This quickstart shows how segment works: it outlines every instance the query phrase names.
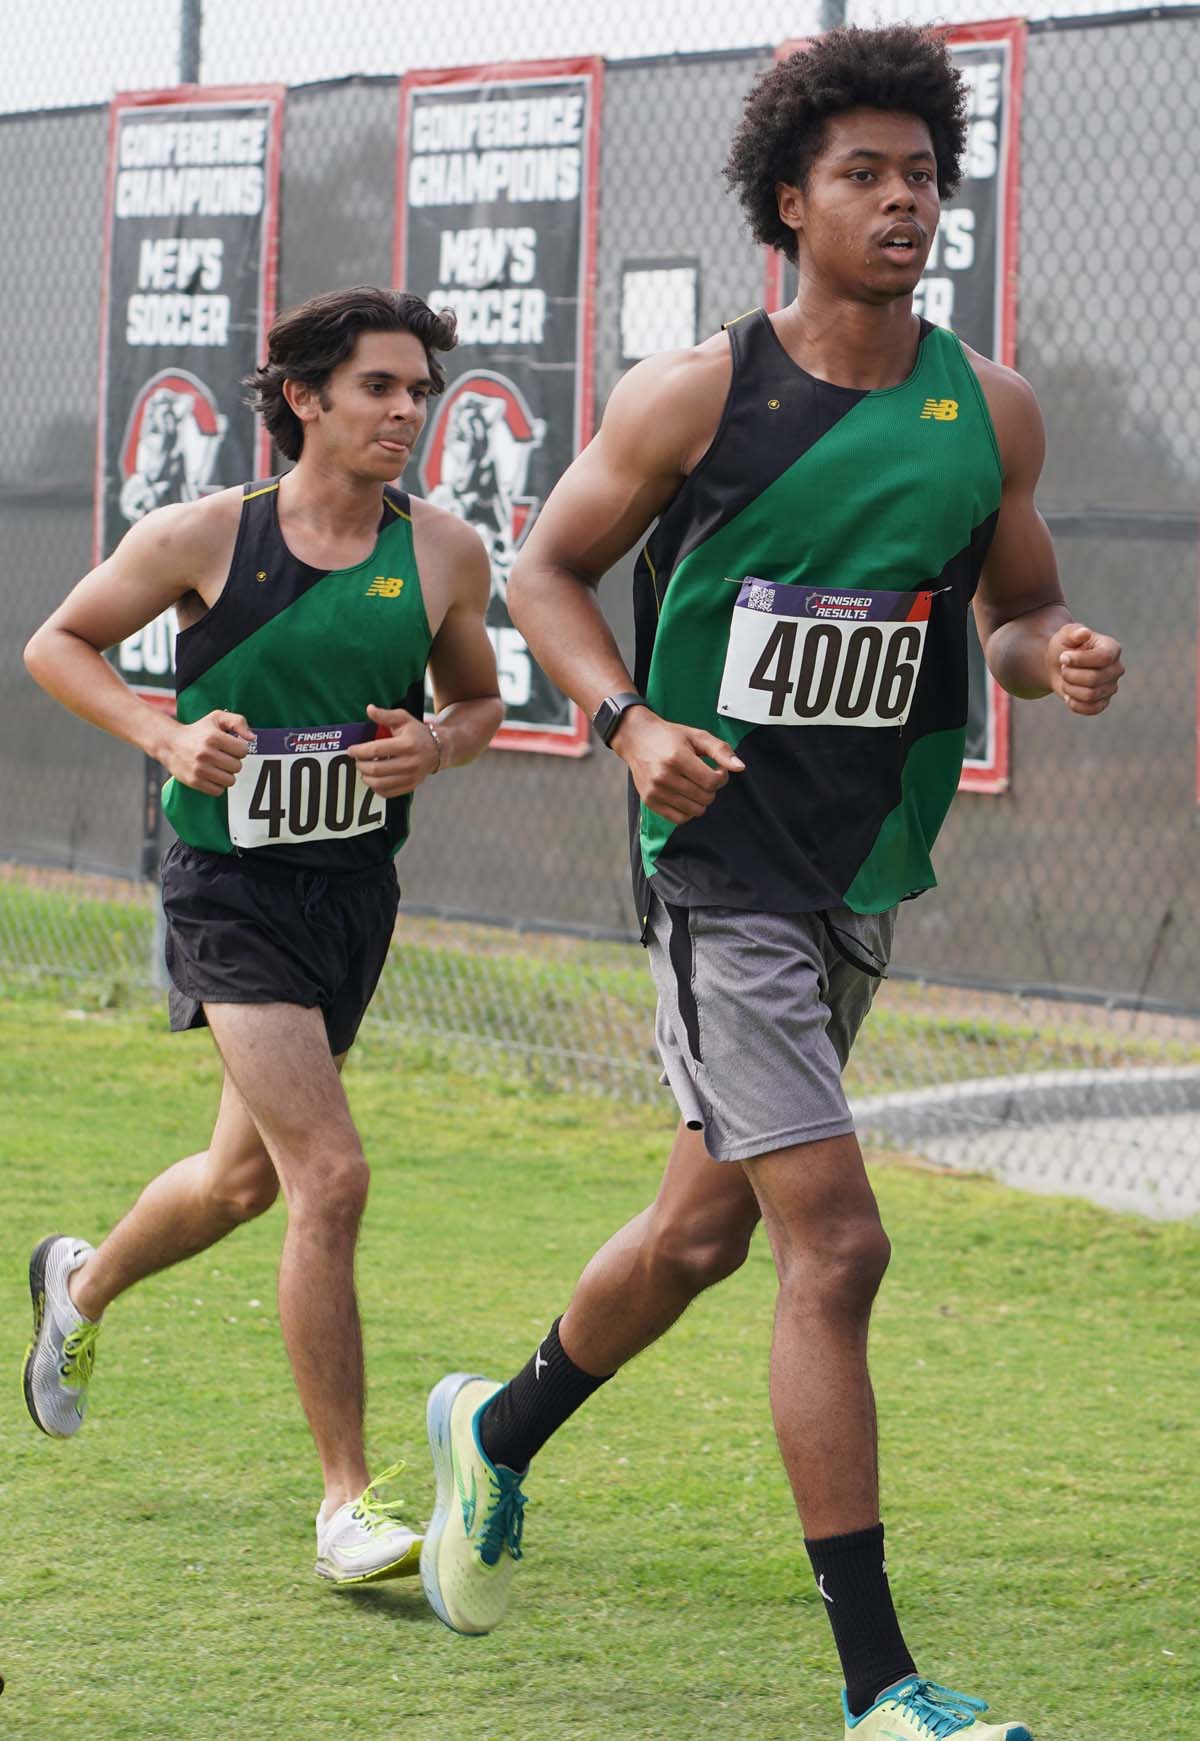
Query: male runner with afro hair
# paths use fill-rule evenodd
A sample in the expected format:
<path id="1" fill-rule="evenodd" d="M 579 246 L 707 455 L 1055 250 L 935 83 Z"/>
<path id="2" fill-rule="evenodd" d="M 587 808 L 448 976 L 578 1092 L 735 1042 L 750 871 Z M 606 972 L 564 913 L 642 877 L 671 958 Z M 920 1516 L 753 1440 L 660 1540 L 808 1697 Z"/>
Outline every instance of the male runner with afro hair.
<path id="1" fill-rule="evenodd" d="M 502 1618 L 520 1546 L 523 1478 L 533 1455 L 592 1391 L 667 1330 L 699 1292 L 736 1270 L 761 1219 L 780 1281 L 769 1382 L 776 1432 L 844 1672 L 844 1732 L 855 1741 L 1031 1741 L 1024 1724 L 986 1722 L 984 1703 L 919 1676 L 892 1607 L 879 1511 L 875 1414 L 866 1356 L 869 1313 L 890 1256 L 840 1077 L 889 955 L 897 903 L 935 885 L 929 852 L 959 783 L 967 712 L 967 612 L 973 605 L 990 672 L 1015 697 L 1055 696 L 1078 715 L 1104 711 L 1122 675 L 1119 646 L 1073 619 L 1060 589 L 1050 537 L 1033 501 L 1045 445 L 1038 407 L 1026 382 L 915 315 L 912 303 L 946 196 L 958 185 L 965 135 L 964 88 L 940 36 L 905 27 L 836 31 L 768 72 L 751 92 L 726 170 L 757 238 L 797 262 L 798 298 L 774 316 L 754 309 L 693 349 L 643 361 L 613 391 L 598 435 L 553 491 L 515 566 L 508 597 L 514 619 L 550 676 L 592 714 L 599 735 L 631 772 L 635 886 L 659 998 L 657 1039 L 682 1119 L 657 1198 L 591 1259 L 564 1314 L 509 1385 L 455 1373 L 434 1388 L 428 1414 L 440 1490 L 420 1569 L 437 1613 L 458 1631 L 486 1632 Z M 601 576 L 636 543 L 636 665 L 629 673 L 595 600 Z"/>

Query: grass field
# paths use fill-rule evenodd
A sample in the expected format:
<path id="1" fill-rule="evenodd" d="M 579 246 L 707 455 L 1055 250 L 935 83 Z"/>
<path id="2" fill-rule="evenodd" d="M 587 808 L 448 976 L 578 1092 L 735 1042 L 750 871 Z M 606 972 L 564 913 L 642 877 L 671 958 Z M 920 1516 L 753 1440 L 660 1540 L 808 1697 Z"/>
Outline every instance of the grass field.
<path id="1" fill-rule="evenodd" d="M 640 948 L 511 931 L 481 924 L 452 924 L 402 914 L 371 1016 L 442 1047 L 444 1056 L 471 1057 L 479 1067 L 522 1071 L 532 1084 L 598 1088 L 627 1100 L 655 1100 L 658 1063 L 653 1044 L 654 989 Z M 846 1073 L 851 1097 L 960 1081 L 1041 1071 L 1200 1063 L 1200 1022 L 1068 1004 L 1038 1007 L 1005 995 L 941 988 L 892 978 L 883 988 Z M 126 1005 L 144 998 L 151 947 L 153 890 L 148 886 L 0 864 L 0 974 L 36 973 L 43 985 L 88 1008 Z"/>
<path id="2" fill-rule="evenodd" d="M 65 1013 L 63 1003 L 25 989 L 0 1012 L 4 1118 L 0 1360 L 10 1375 L 0 1422 L 6 1563 L 0 1586 L 0 1736 L 75 1741 L 308 1741 L 351 1735 L 373 1741 L 839 1741 L 836 1663 L 774 1448 L 764 1386 L 774 1280 L 761 1238 L 745 1268 L 589 1404 L 537 1461 L 514 1613 L 490 1640 L 457 1639 L 435 1622 L 415 1583 L 337 1594 L 312 1577 L 315 1464 L 279 1339 L 271 1292 L 282 1223 L 278 1210 L 193 1263 L 150 1281 L 112 1308 L 100 1349 L 93 1412 L 82 1438 L 62 1446 L 39 1437 L 25 1417 L 17 1375 L 28 1330 L 27 1251 L 48 1230 L 101 1234 L 153 1170 L 202 1143 L 217 1077 L 205 1037 L 169 1038 L 142 1008 Z M 1195 1730 L 1197 1564 L 1194 1316 L 1188 1299 L 1200 1246 L 1196 1229 L 1121 1219 L 1073 1202 L 1022 1198 L 989 1183 L 887 1165 L 873 1175 L 897 1252 L 876 1314 L 874 1351 L 893 1589 L 921 1667 L 1031 1723 L 1039 1741 L 1173 1741 Z M 442 1371 L 465 1365 L 503 1376 L 527 1357 L 596 1244 L 652 1193 L 670 1127 L 666 1111 L 563 1098 L 460 1076 L 377 1032 L 348 1074 L 375 1173 L 359 1267 L 370 1380 L 372 1458 L 409 1457 L 413 1506 L 424 1517 L 432 1494 L 423 1435 L 423 1396 Z"/>

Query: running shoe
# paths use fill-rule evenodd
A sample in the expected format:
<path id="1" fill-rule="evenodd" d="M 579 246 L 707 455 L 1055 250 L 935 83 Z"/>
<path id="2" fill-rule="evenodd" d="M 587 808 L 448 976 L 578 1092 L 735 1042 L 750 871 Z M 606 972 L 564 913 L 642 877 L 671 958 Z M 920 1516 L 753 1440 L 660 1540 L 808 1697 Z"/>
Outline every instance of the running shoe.
<path id="1" fill-rule="evenodd" d="M 842 1694 L 846 1741 L 943 1741 L 950 1737 L 963 1737 L 965 1741 L 1034 1741 L 1029 1729 L 1022 1723 L 991 1724 L 979 1720 L 988 1707 L 985 1702 L 913 1675 L 885 1692 L 863 1715 L 852 1717 Z"/>
<path id="2" fill-rule="evenodd" d="M 75 1434 L 83 1423 L 100 1324 L 83 1317 L 71 1301 L 67 1278 L 93 1254 L 93 1248 L 84 1240 L 56 1234 L 41 1241 L 32 1254 L 28 1271 L 33 1311 L 33 1335 L 24 1360 L 22 1379 L 27 1409 L 36 1426 L 48 1436 L 64 1439 Z"/>
<path id="3" fill-rule="evenodd" d="M 362 1584 L 414 1575 L 418 1570 L 422 1538 L 403 1521 L 401 1499 L 381 1500 L 380 1490 L 399 1476 L 406 1464 L 398 1461 L 373 1480 L 358 1499 L 346 1502 L 325 1519 L 319 1511 L 316 1522 L 317 1544 L 316 1575 L 338 1584 Z"/>
<path id="4" fill-rule="evenodd" d="M 471 1636 L 490 1632 L 501 1622 L 509 1604 L 513 1572 L 522 1555 L 521 1541 L 526 1498 L 519 1485 L 525 1473 L 494 1465 L 482 1449 L 478 1426 L 480 1414 L 501 1387 L 487 1378 L 459 1373 L 444 1377 L 429 1394 L 427 1422 L 437 1484 L 435 1509 L 421 1554 L 421 1577 L 426 1596 L 438 1617 L 451 1629 Z"/>

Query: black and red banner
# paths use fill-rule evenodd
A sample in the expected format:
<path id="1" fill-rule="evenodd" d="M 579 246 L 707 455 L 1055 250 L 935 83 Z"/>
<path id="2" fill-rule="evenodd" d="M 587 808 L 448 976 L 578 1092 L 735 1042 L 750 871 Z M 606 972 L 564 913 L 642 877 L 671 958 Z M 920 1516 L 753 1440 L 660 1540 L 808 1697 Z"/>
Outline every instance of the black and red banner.
<path id="1" fill-rule="evenodd" d="M 181 88 L 117 95 L 110 114 L 94 536 L 94 560 L 108 556 L 134 522 L 158 505 L 190 500 L 264 474 L 270 462 L 269 440 L 244 402 L 243 378 L 259 363 L 274 310 L 280 144 L 284 88 Z M 113 650 L 116 665 L 134 689 L 169 706 L 174 696 L 174 612 L 151 623 Z"/>
<path id="2" fill-rule="evenodd" d="M 506 608 L 506 589 L 514 557 L 551 488 L 591 435 L 594 269 L 602 61 L 589 59 L 409 72 L 402 80 L 394 282 L 458 317 L 459 345 L 447 358 L 447 392 L 432 405 L 429 422 L 413 462 L 414 484 L 422 496 L 474 525 L 487 546 L 493 569 L 487 624 L 495 649 L 507 719 L 494 746 L 577 756 L 589 750 L 588 721 L 537 666 Z"/>
<path id="3" fill-rule="evenodd" d="M 1026 24 L 1022 18 L 951 27 L 944 33 L 969 92 L 969 125 L 962 186 L 945 208 L 925 272 L 914 296 L 914 310 L 933 324 L 950 327 L 972 350 L 1012 367 L 1015 363 L 1020 111 L 1023 79 Z M 994 794 L 1007 790 L 1010 777 L 1010 698 L 988 674 L 971 618 L 968 647 L 970 677 L 966 753 L 960 789 Z M 774 251 L 768 259 L 766 308 L 783 307 L 796 294 L 796 270 Z M 779 48 L 777 60 L 804 49 L 807 42 L 795 40 Z"/>

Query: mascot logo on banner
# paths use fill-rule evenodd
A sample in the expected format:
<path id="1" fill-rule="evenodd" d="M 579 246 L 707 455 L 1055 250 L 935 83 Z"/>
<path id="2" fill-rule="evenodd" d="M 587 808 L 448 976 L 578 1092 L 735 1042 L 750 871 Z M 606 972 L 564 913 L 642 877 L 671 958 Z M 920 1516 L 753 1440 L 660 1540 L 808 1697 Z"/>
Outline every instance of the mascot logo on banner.
<path id="1" fill-rule="evenodd" d="M 420 466 L 420 480 L 426 499 L 471 524 L 482 536 L 492 564 L 492 592 L 504 601 L 512 564 L 539 502 L 525 492 L 530 459 L 545 438 L 545 420 L 533 418 L 521 392 L 509 379 L 489 371 L 475 371 L 458 379 L 446 394 L 432 428 Z"/>
<path id="2" fill-rule="evenodd" d="M 209 484 L 229 419 L 219 411 L 212 390 L 194 375 L 178 368 L 155 373 L 143 386 L 134 402 L 120 449 L 121 483 L 120 506 L 123 516 L 132 523 L 164 503 L 189 502 L 223 486 Z"/>

